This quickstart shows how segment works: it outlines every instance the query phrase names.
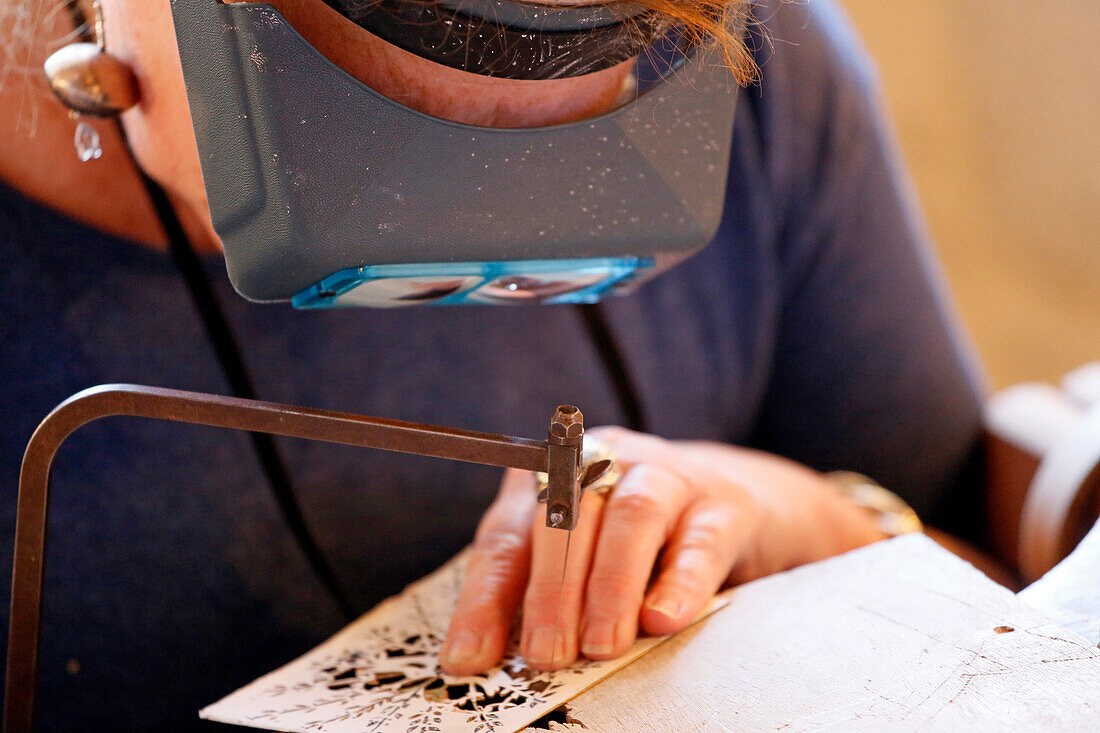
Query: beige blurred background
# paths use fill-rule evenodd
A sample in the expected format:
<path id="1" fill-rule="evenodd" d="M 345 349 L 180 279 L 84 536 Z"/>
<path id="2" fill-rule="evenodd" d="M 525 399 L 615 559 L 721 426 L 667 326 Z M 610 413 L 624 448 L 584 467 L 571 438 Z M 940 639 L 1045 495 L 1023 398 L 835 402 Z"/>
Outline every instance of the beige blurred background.
<path id="1" fill-rule="evenodd" d="M 1054 381 L 1078 364 L 1100 358 L 1100 0 L 1052 0 L 1042 3 L 1013 0 L 842 0 L 879 66 L 890 112 L 959 309 L 996 388 L 1026 380 Z"/>

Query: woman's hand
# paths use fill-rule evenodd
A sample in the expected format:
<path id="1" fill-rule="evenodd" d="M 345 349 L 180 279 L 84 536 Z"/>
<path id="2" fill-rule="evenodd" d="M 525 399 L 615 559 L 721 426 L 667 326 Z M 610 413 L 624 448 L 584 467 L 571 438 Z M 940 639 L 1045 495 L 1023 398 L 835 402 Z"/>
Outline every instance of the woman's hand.
<path id="1" fill-rule="evenodd" d="M 870 513 L 846 499 L 823 476 L 777 456 L 719 444 L 669 441 L 615 427 L 589 431 L 616 450 L 623 475 L 616 488 L 605 496 L 585 493 L 562 581 L 568 533 L 545 527 L 545 506 L 537 504 L 533 475 L 519 471 L 506 472 L 499 494 L 479 526 L 460 596 L 440 658 L 445 672 L 460 675 L 482 672 L 500 661 L 513 618 L 522 601 L 521 652 L 529 666 L 540 669 L 562 668 L 581 654 L 593 659 L 610 659 L 627 652 L 640 630 L 653 635 L 670 634 L 687 626 L 721 586 L 742 582 L 845 551 L 884 537 Z"/>

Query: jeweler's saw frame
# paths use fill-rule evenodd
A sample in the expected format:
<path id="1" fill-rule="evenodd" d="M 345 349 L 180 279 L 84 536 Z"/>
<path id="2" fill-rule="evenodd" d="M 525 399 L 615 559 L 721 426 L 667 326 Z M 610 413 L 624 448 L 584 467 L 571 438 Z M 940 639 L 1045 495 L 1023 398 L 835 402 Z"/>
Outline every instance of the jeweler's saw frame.
<path id="1" fill-rule="evenodd" d="M 4 711 L 5 733 L 32 733 L 34 722 L 34 702 L 37 679 L 49 480 L 54 456 L 65 440 L 79 427 L 108 416 L 134 416 L 395 451 L 483 464 L 549 473 L 546 526 L 569 530 L 575 527 L 582 488 L 580 477 L 584 418 L 576 406 L 558 406 L 550 423 L 547 440 L 541 441 L 215 395 L 127 384 L 93 386 L 61 402 L 41 423 L 29 441 L 20 470 Z"/>

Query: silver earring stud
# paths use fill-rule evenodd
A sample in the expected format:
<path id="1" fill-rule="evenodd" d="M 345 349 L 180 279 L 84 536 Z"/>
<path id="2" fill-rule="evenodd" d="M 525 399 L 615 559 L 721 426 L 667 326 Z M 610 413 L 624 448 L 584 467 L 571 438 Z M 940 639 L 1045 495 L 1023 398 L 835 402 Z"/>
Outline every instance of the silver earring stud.
<path id="1" fill-rule="evenodd" d="M 78 155 L 84 161 L 99 158 L 102 154 L 98 134 L 92 126 L 80 119 L 81 115 L 96 117 L 116 117 L 137 103 L 139 95 L 136 77 L 129 66 L 105 50 L 102 18 L 98 0 L 93 5 L 95 14 L 94 31 L 95 42 L 78 42 L 66 45 L 51 55 L 44 63 L 44 70 L 52 91 L 78 122 L 74 141 Z"/>

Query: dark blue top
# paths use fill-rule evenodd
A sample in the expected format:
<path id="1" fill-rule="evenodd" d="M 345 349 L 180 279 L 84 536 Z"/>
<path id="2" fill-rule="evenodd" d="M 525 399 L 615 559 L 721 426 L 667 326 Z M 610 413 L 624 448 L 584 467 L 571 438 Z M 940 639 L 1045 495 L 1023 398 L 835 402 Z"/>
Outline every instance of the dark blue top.
<path id="1" fill-rule="evenodd" d="M 848 468 L 869 474 L 908 500 L 923 516 L 958 529 L 972 521 L 977 485 L 962 478 L 979 434 L 980 394 L 964 347 L 942 298 L 942 284 L 880 109 L 873 72 L 842 14 L 826 0 L 784 5 L 763 17 L 776 44 L 762 44 L 763 83 L 746 91 L 737 113 L 727 209 L 720 233 L 707 250 L 628 297 L 607 302 L 606 311 L 636 379 L 652 431 L 665 437 L 710 439 L 759 447 L 823 469 Z M 67 442 L 54 465 L 39 718 L 49 730 L 182 729 L 198 726 L 196 710 L 305 650 L 339 628 L 342 620 L 286 531 L 245 434 L 115 417 L 81 429 Z M 295 311 L 288 307 L 252 305 L 233 294 L 218 260 L 207 266 L 262 399 L 530 437 L 542 437 L 552 408 L 563 401 L 581 405 L 589 425 L 623 422 L 605 370 L 572 307 Z M 22 451 L 37 422 L 65 396 L 100 382 L 131 382 L 218 393 L 229 390 L 184 284 L 167 256 L 95 232 L 0 188 L 0 414 L 1 566 L 10 567 L 17 476 Z M 468 542 L 497 485 L 497 469 L 294 440 L 279 440 L 308 522 L 356 604 L 363 610 L 438 565 Z"/>

